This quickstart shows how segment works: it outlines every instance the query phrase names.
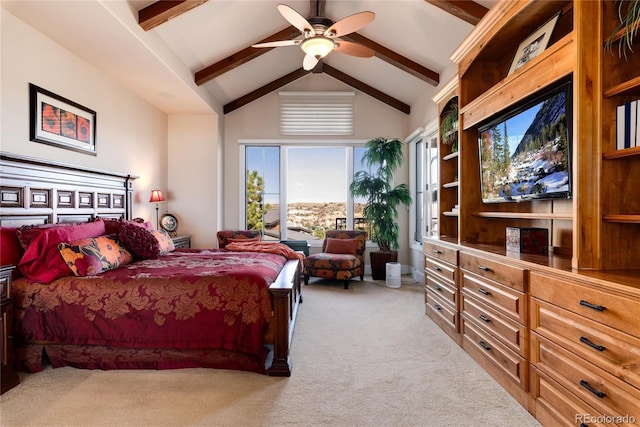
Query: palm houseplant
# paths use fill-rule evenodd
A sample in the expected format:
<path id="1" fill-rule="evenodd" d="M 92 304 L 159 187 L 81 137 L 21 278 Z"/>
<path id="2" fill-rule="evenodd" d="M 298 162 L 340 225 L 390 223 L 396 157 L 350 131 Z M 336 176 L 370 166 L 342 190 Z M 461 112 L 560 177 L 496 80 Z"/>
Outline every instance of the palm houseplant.
<path id="1" fill-rule="evenodd" d="M 369 169 L 356 172 L 354 179 L 350 186 L 350 191 L 353 196 L 366 198 L 365 205 L 363 211 L 363 215 L 369 226 L 370 234 L 369 238 L 378 245 L 378 250 L 370 253 L 373 280 L 381 280 L 385 279 L 386 262 L 397 262 L 399 229 L 396 221 L 398 214 L 398 205 L 409 205 L 413 202 L 406 184 L 393 185 L 393 177 L 396 170 L 401 166 L 403 159 L 403 142 L 398 139 L 387 139 L 380 137 L 368 141 L 363 156 L 363 162 Z"/>

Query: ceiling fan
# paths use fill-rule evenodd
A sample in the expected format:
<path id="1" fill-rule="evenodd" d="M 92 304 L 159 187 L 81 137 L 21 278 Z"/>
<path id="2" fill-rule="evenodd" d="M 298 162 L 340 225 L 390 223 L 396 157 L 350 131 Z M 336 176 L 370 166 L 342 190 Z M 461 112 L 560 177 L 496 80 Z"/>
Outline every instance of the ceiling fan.
<path id="1" fill-rule="evenodd" d="M 308 71 L 313 69 L 319 61 L 334 50 L 349 55 L 359 57 L 374 57 L 374 51 L 368 47 L 355 43 L 342 40 L 337 38 L 355 32 L 371 22 L 375 17 L 375 12 L 365 11 L 354 14 L 335 22 L 325 17 L 317 16 L 306 19 L 292 8 L 281 3 L 277 8 L 284 18 L 302 33 L 302 37 L 291 40 L 274 41 L 256 44 L 252 46 L 257 48 L 268 47 L 295 46 L 299 45 L 305 53 L 303 68 Z"/>

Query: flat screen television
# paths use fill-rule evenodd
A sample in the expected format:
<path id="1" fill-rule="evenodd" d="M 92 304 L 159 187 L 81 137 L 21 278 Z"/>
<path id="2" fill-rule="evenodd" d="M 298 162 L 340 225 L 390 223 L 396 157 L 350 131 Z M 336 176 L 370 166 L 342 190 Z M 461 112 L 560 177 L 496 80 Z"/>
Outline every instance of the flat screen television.
<path id="1" fill-rule="evenodd" d="M 543 199 L 560 198 L 571 198 L 571 144 L 572 126 L 571 111 L 572 101 L 570 80 L 540 92 L 532 98 L 478 128 L 478 135 L 482 202 L 486 203 L 501 202 L 514 202 Z"/>

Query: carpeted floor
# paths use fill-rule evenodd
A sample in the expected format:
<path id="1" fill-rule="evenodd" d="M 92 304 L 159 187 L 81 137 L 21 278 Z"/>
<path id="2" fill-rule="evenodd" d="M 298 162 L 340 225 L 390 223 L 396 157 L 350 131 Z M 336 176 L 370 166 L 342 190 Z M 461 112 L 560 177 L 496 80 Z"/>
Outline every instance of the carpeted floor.
<path id="1" fill-rule="evenodd" d="M 423 287 L 404 278 L 400 289 L 386 288 L 384 282 L 354 281 L 346 291 L 339 282 L 313 281 L 303 289 L 304 301 L 300 310 L 292 349 L 293 373 L 290 378 L 273 378 L 251 373 L 219 370 L 195 369 L 156 371 L 90 371 L 71 368 L 51 369 L 35 374 L 21 374 L 22 384 L 2 395 L 0 402 L 0 426 L 346 426 L 539 426 L 537 422 L 461 349 L 425 316 Z"/>

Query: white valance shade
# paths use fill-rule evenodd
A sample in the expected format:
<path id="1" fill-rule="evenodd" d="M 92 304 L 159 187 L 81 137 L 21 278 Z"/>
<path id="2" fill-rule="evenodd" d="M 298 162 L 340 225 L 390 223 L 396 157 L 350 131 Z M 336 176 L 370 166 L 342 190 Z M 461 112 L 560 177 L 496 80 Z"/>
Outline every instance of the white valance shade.
<path id="1" fill-rule="evenodd" d="M 353 116 L 355 92 L 279 92 L 280 102 L 280 129 L 282 135 L 353 135 Z"/>

